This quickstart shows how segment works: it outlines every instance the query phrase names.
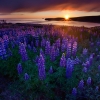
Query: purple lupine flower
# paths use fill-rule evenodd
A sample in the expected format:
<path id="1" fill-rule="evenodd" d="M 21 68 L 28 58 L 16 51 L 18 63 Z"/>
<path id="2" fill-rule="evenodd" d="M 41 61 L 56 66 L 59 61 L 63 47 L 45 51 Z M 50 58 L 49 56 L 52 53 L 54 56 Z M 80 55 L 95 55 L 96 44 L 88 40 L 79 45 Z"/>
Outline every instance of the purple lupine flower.
<path id="1" fill-rule="evenodd" d="M 73 44 L 72 51 L 73 56 L 75 56 L 77 51 L 77 43 L 76 40 Z"/>
<path id="2" fill-rule="evenodd" d="M 53 72 L 53 70 L 52 65 L 49 70 L 49 73 L 52 74 Z"/>
<path id="3" fill-rule="evenodd" d="M 100 60 L 100 55 L 97 55 L 96 59 L 97 61 Z"/>
<path id="4" fill-rule="evenodd" d="M 85 63 L 87 68 L 91 67 L 90 66 L 90 62 L 89 61 L 85 61 L 87 62 Z"/>
<path id="5" fill-rule="evenodd" d="M 72 93 L 73 96 L 76 96 L 77 94 L 77 89 L 75 88 L 73 88 Z"/>
<path id="6" fill-rule="evenodd" d="M 8 48 L 9 40 L 8 35 L 3 35 L 3 39 L 5 48 L 7 49 Z"/>
<path id="7" fill-rule="evenodd" d="M 88 49 L 84 48 L 83 51 L 83 55 L 87 55 L 88 51 Z"/>
<path id="8" fill-rule="evenodd" d="M 71 56 L 71 50 L 72 46 L 71 48 L 71 43 L 70 41 L 67 45 L 67 49 L 66 56 L 67 58 Z"/>
<path id="9" fill-rule="evenodd" d="M 82 66 L 86 67 L 86 63 L 83 63 Z"/>
<path id="10" fill-rule="evenodd" d="M 98 69 L 100 72 L 100 66 L 99 64 Z"/>
<path id="11" fill-rule="evenodd" d="M 61 47 L 61 52 L 64 52 L 66 48 L 65 44 L 62 44 Z"/>
<path id="12" fill-rule="evenodd" d="M 87 68 L 85 66 L 82 71 L 85 73 L 87 72 Z"/>
<path id="13" fill-rule="evenodd" d="M 45 60 L 41 54 L 40 53 L 40 57 L 38 59 L 38 65 L 39 77 L 40 81 L 41 80 L 45 79 L 46 75 L 45 68 Z"/>
<path id="14" fill-rule="evenodd" d="M 41 45 L 41 47 L 45 47 L 45 45 L 46 43 L 44 38 L 42 38 Z"/>
<path id="15" fill-rule="evenodd" d="M 62 40 L 62 45 L 63 43 L 66 47 L 67 45 L 68 39 L 65 38 L 65 36 Z"/>
<path id="16" fill-rule="evenodd" d="M 32 48 L 30 44 L 28 44 L 28 49 L 31 50 L 32 50 Z"/>
<path id="17" fill-rule="evenodd" d="M 87 81 L 87 85 L 91 85 L 91 77 L 88 77 Z"/>
<path id="18" fill-rule="evenodd" d="M 84 87 L 84 81 L 82 79 L 79 83 L 78 87 L 81 91 Z"/>
<path id="19" fill-rule="evenodd" d="M 96 48 L 95 50 L 97 53 L 98 49 L 98 48 Z"/>
<path id="20" fill-rule="evenodd" d="M 53 46 L 51 47 L 50 58 L 53 62 L 54 61 L 56 56 L 55 47 Z"/>
<path id="21" fill-rule="evenodd" d="M 44 53 L 42 49 L 40 49 L 40 54 L 44 57 L 45 57 Z"/>
<path id="22" fill-rule="evenodd" d="M 18 75 L 19 74 L 23 73 L 22 72 L 22 66 L 20 62 L 17 66 Z"/>
<path id="23" fill-rule="evenodd" d="M 66 61 L 65 54 L 63 53 L 61 58 L 60 61 L 60 65 L 61 67 L 65 67 L 66 65 Z"/>
<path id="24" fill-rule="evenodd" d="M 0 55 L 2 59 L 5 59 L 7 57 L 5 56 L 7 53 L 7 51 L 4 45 L 4 41 L 2 40 L 1 39 L 0 51 Z"/>
<path id="25" fill-rule="evenodd" d="M 91 55 L 90 56 L 89 60 L 90 64 L 92 64 L 93 58 L 93 54 Z"/>
<path id="26" fill-rule="evenodd" d="M 35 43 L 36 47 L 40 46 L 39 45 L 39 40 L 36 40 Z"/>
<path id="27" fill-rule="evenodd" d="M 26 72 L 24 75 L 24 79 L 27 80 L 29 79 L 29 76 Z"/>
<path id="28" fill-rule="evenodd" d="M 93 46 L 95 44 L 92 42 L 90 42 L 90 46 Z"/>
<path id="29" fill-rule="evenodd" d="M 59 52 L 59 48 L 57 48 L 55 52 L 56 52 L 56 57 L 59 56 L 60 50 Z"/>
<path id="30" fill-rule="evenodd" d="M 75 61 L 74 59 L 74 64 L 78 64 L 82 61 L 80 60 L 78 60 L 80 59 L 76 56 Z"/>
<path id="31" fill-rule="evenodd" d="M 33 58 L 33 63 L 34 61 L 37 65 L 39 57 L 38 54 L 34 60 Z"/>
<path id="32" fill-rule="evenodd" d="M 24 46 L 26 47 L 27 46 L 26 39 L 25 37 L 24 39 Z"/>
<path id="33" fill-rule="evenodd" d="M 26 49 L 24 44 L 22 43 L 21 42 L 19 48 L 22 59 L 24 61 L 28 60 L 28 57 Z"/>
<path id="34" fill-rule="evenodd" d="M 96 85 L 95 92 L 98 92 L 99 91 L 99 87 L 97 86 Z"/>
<path id="35" fill-rule="evenodd" d="M 71 77 L 73 69 L 73 65 L 74 65 L 72 60 L 69 58 L 67 59 L 66 72 L 66 77 L 69 78 Z"/>
<path id="36" fill-rule="evenodd" d="M 97 44 L 97 46 L 100 46 L 100 41 L 98 41 Z"/>
<path id="37" fill-rule="evenodd" d="M 37 51 L 36 47 L 33 46 L 33 52 L 36 53 Z"/>
<path id="38" fill-rule="evenodd" d="M 58 49 L 60 46 L 60 37 L 56 42 L 56 45 Z"/>
<path id="39" fill-rule="evenodd" d="M 45 52 L 45 54 L 49 55 L 50 53 L 51 45 L 50 47 L 50 42 L 48 41 L 46 41 Z"/>
<path id="40" fill-rule="evenodd" d="M 14 42 L 15 41 L 11 42 L 11 47 L 14 48 L 15 46 Z"/>
<path id="41" fill-rule="evenodd" d="M 9 56 L 12 56 L 12 52 L 10 48 L 8 50 Z"/>

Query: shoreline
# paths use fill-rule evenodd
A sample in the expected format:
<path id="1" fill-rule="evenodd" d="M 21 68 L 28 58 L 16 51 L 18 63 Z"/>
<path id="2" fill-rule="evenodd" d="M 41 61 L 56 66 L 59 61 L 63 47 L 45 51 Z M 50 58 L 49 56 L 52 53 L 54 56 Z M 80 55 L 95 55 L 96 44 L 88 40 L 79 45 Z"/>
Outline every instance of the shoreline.
<path id="1" fill-rule="evenodd" d="M 59 26 L 64 27 L 80 27 L 91 28 L 100 27 L 100 26 L 95 26 L 89 27 L 82 25 L 83 26 L 79 26 L 75 25 L 77 26 L 73 25 L 74 26 L 68 25 L 61 25 L 47 24 L 35 24 L 31 22 L 32 23 L 28 22 L 30 23 L 0 23 L 0 29 L 5 28 L 10 28 L 11 27 L 12 28 L 13 27 L 26 26 L 30 27 L 31 26 L 35 28 L 43 28 L 45 26 L 57 26 L 61 27 Z M 80 22 L 80 21 L 79 20 L 79 22 Z"/>

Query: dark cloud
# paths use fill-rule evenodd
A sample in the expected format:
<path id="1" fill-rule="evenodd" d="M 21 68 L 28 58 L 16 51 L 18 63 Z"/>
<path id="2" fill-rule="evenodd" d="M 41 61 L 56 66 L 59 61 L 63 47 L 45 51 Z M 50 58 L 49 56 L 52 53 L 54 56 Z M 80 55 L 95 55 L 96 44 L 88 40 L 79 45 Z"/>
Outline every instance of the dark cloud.
<path id="1" fill-rule="evenodd" d="M 5 13 L 20 12 L 35 12 L 39 11 L 54 10 L 74 10 L 89 11 L 98 11 L 99 13 L 100 9 L 100 1 L 98 0 L 0 0 L 0 11 L 1 13 Z"/>

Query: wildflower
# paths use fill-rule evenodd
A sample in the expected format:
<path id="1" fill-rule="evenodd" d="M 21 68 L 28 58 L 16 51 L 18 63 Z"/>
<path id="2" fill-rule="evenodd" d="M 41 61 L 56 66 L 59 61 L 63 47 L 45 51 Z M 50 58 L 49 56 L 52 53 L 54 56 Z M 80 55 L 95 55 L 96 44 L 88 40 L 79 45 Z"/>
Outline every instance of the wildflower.
<path id="1" fill-rule="evenodd" d="M 97 86 L 96 85 L 95 92 L 98 92 L 99 91 L 99 87 Z"/>
<path id="2" fill-rule="evenodd" d="M 88 51 L 89 50 L 85 48 L 84 50 L 83 48 L 83 55 L 87 55 Z"/>
<path id="3" fill-rule="evenodd" d="M 85 66 L 82 71 L 85 73 L 87 72 L 87 68 Z"/>
<path id="4" fill-rule="evenodd" d="M 65 67 L 66 65 L 66 61 L 65 54 L 63 53 L 61 58 L 60 61 L 60 65 L 61 67 Z"/>
<path id="5" fill-rule="evenodd" d="M 79 83 L 78 87 L 81 91 L 84 87 L 84 81 L 82 79 Z"/>
<path id="6" fill-rule="evenodd" d="M 67 59 L 66 72 L 66 77 L 69 78 L 71 77 L 73 69 L 73 65 L 74 65 L 72 60 L 69 58 Z"/>
<path id="7" fill-rule="evenodd" d="M 19 48 L 22 59 L 24 61 L 28 60 L 28 57 L 25 46 L 23 43 L 20 43 L 20 44 Z"/>
<path id="8" fill-rule="evenodd" d="M 29 79 L 29 76 L 26 72 L 24 75 L 24 79 L 27 80 Z"/>
<path id="9" fill-rule="evenodd" d="M 72 93 L 73 96 L 76 96 L 77 93 L 77 89 L 75 88 L 73 88 Z"/>
<path id="10" fill-rule="evenodd" d="M 91 77 L 88 77 L 87 81 L 87 85 L 91 85 Z"/>
<path id="11" fill-rule="evenodd" d="M 39 75 L 39 79 L 41 80 L 45 79 L 46 75 L 45 70 L 45 60 L 41 54 L 40 55 L 38 59 L 38 65 L 37 63 L 38 67 Z"/>
<path id="12" fill-rule="evenodd" d="M 53 69 L 51 65 L 49 72 L 51 75 L 53 73 Z"/>
<path id="13" fill-rule="evenodd" d="M 51 48 L 50 57 L 52 61 L 54 61 L 56 56 L 55 47 L 53 45 Z"/>
<path id="14" fill-rule="evenodd" d="M 20 62 L 17 67 L 18 74 L 21 74 L 22 72 L 22 66 Z"/>

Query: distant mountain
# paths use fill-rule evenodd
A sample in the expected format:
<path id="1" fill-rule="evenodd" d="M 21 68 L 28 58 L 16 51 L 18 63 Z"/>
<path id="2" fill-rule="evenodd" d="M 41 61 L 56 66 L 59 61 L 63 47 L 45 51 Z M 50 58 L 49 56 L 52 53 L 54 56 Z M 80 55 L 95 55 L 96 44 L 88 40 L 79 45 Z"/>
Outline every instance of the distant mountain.
<path id="1" fill-rule="evenodd" d="M 73 17 L 69 18 L 68 22 L 69 21 L 75 21 L 88 22 L 100 23 L 100 15 L 96 16 L 85 16 L 77 17 Z M 64 18 L 45 18 L 45 20 L 52 21 L 66 21 L 66 19 Z"/>

